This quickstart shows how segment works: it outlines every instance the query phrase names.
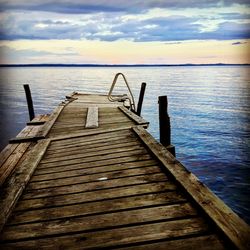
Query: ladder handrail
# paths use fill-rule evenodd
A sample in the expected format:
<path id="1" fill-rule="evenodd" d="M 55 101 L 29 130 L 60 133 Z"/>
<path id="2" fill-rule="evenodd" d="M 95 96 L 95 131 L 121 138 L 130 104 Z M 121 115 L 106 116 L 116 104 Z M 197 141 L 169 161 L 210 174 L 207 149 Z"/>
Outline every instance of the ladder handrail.
<path id="1" fill-rule="evenodd" d="M 131 109 L 134 111 L 135 111 L 135 103 L 133 95 L 126 78 L 124 74 L 119 72 L 115 76 L 112 84 L 108 94 L 108 98 L 111 102 L 118 101 L 122 101 L 128 99 L 130 104 Z M 118 78 L 121 75 L 122 76 L 128 89 L 129 93 L 131 97 L 131 99 L 126 95 L 125 94 L 122 98 L 118 99 L 113 98 L 111 94 L 112 94 L 113 90 Z"/>

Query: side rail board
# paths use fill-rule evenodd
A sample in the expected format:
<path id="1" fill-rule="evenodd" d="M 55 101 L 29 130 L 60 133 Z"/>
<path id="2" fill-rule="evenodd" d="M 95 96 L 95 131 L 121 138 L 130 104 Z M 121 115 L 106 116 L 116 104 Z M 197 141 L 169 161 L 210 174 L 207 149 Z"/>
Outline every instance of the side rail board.
<path id="1" fill-rule="evenodd" d="M 138 126 L 133 128 L 134 131 L 148 148 L 160 161 L 164 167 L 173 177 L 186 191 L 193 199 L 196 203 L 208 216 L 216 225 L 225 236 L 239 249 L 250 249 L 250 229 L 248 225 L 236 214 L 220 199 L 207 187 L 197 179 L 197 177 L 186 169 L 182 164 L 173 157 L 164 146 L 159 143 L 144 129 L 140 126 Z"/>

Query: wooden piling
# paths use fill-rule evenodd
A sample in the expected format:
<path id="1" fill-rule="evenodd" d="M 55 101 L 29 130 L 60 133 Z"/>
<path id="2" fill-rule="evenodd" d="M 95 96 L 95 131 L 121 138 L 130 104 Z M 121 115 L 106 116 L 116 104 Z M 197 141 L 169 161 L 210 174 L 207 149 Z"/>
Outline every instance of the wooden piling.
<path id="1" fill-rule="evenodd" d="M 158 97 L 159 109 L 159 122 L 160 136 L 160 140 L 161 144 L 165 146 L 172 155 L 175 156 L 175 148 L 172 144 L 171 146 L 171 131 L 170 118 L 168 114 L 168 103 L 167 96 L 160 96 Z"/>
<path id="2" fill-rule="evenodd" d="M 30 89 L 28 84 L 24 84 L 23 86 L 25 91 L 27 103 L 29 112 L 30 121 L 33 120 L 33 119 L 35 116 L 33 105 L 33 103 L 31 95 Z"/>
<path id="3" fill-rule="evenodd" d="M 141 85 L 141 89 L 140 91 L 138 103 L 137 108 L 137 112 L 135 113 L 139 116 L 141 115 L 142 103 L 143 103 L 144 95 L 146 87 L 146 83 L 144 81 Z"/>

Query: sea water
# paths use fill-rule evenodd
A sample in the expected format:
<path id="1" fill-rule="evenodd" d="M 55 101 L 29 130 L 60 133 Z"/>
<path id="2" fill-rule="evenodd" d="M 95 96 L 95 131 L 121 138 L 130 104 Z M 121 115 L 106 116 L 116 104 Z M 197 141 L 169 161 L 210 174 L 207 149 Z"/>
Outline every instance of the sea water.
<path id="1" fill-rule="evenodd" d="M 0 145 L 1 149 L 7 144 L 9 139 L 15 136 L 25 125 L 28 120 L 28 114 L 23 84 L 29 84 L 32 92 L 34 106 L 36 114 L 50 113 L 66 95 L 74 91 L 89 93 L 108 93 L 114 76 L 118 71 L 125 74 L 137 101 L 141 82 L 146 82 L 147 86 L 141 115 L 150 122 L 149 132 L 159 141 L 158 116 L 158 96 L 167 95 L 169 104 L 169 114 L 171 118 L 172 134 L 172 143 L 176 148 L 177 158 L 229 206 L 250 224 L 250 210 L 249 206 L 250 182 L 250 84 L 249 71 L 250 67 L 244 66 L 178 66 L 174 67 L 0 67 Z M 123 82 L 119 80 L 115 93 L 124 93 L 128 90 Z"/>

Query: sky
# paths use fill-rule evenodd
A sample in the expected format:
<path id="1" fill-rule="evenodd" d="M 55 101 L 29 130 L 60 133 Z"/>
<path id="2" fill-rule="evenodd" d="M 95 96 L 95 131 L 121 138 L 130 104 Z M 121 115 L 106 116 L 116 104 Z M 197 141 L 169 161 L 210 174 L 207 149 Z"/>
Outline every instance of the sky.
<path id="1" fill-rule="evenodd" d="M 250 63 L 250 0 L 244 0 L 127 0 L 63 0 L 59 1 L 51 0 L 0 0 L 0 64 L 31 64 L 50 63 L 89 64 L 178 64 L 195 63 L 199 64 L 208 63 Z"/>

